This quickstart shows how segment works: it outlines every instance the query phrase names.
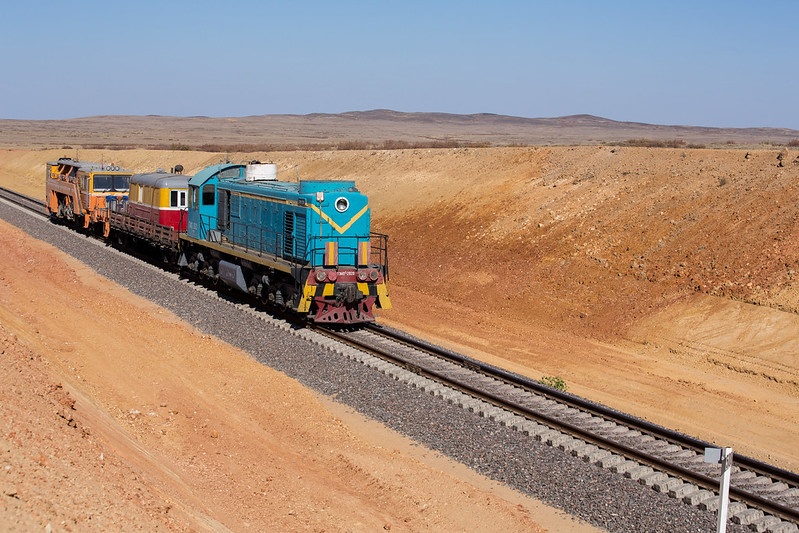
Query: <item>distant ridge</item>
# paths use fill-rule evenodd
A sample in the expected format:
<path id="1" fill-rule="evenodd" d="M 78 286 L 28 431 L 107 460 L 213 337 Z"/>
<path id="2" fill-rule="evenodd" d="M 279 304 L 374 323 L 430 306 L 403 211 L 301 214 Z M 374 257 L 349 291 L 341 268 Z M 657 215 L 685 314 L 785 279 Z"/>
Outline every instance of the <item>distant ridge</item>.
<path id="1" fill-rule="evenodd" d="M 556 125 L 560 127 L 572 127 L 607 128 L 611 134 L 613 130 L 672 131 L 679 135 L 714 134 L 724 136 L 732 132 L 742 135 L 767 136 L 775 135 L 799 138 L 799 130 L 769 127 L 723 128 L 707 126 L 677 125 L 665 125 L 631 121 L 619 121 L 589 114 L 579 114 L 554 117 L 530 118 L 490 113 L 462 114 L 454 114 L 439 112 L 404 112 L 385 109 L 375 109 L 375 110 L 342 112 L 337 114 L 315 113 L 304 115 L 260 115 L 256 117 L 266 119 L 270 117 L 285 116 L 350 119 L 364 121 L 427 122 L 461 124 L 504 124 L 520 126 L 543 127 Z"/>
<path id="2" fill-rule="evenodd" d="M 566 126 L 601 126 L 616 127 L 626 125 L 632 125 L 646 127 L 676 127 L 718 129 L 760 130 L 791 131 L 799 131 L 780 128 L 717 128 L 708 126 L 664 125 L 633 121 L 620 121 L 589 114 L 580 114 L 552 117 L 542 117 L 532 118 L 492 113 L 458 114 L 439 112 L 404 112 L 385 109 L 376 109 L 363 111 L 349 111 L 335 114 L 329 113 L 312 113 L 304 115 L 256 115 L 246 118 L 265 118 L 279 116 L 342 118 L 351 118 L 357 120 L 371 120 L 402 121 L 415 120 L 419 121 L 488 122 L 500 122 L 538 124 L 543 125 L 557 123 Z"/>
<path id="3" fill-rule="evenodd" d="M 220 118 L 203 116 L 175 117 L 154 115 L 138 116 L 99 116 L 45 121 L 0 120 L 0 147 L 32 147 L 97 146 L 127 148 L 167 147 L 238 146 L 310 147 L 335 146 L 397 142 L 413 145 L 441 143 L 488 146 L 517 145 L 576 145 L 617 143 L 635 139 L 675 140 L 694 145 L 746 145 L 783 145 L 799 139 L 799 130 L 776 128 L 720 128 L 697 126 L 659 125 L 636 122 L 622 122 L 587 114 L 547 118 L 527 118 L 488 113 L 456 114 L 437 112 L 403 112 L 385 109 L 350 111 L 336 114 L 314 113 L 303 115 L 286 114 Z"/>
<path id="4" fill-rule="evenodd" d="M 365 111 L 349 111 L 336 114 L 320 113 L 314 113 L 303 115 L 283 115 L 288 116 L 319 118 L 349 118 L 355 120 L 400 121 L 422 121 L 466 123 L 477 123 L 481 122 L 496 123 L 524 123 L 534 125 L 545 125 L 555 122 L 565 125 L 573 124 L 578 125 L 645 124 L 629 122 L 620 122 L 588 114 L 582 114 L 549 118 L 530 118 L 490 113 L 462 114 L 455 114 L 439 112 L 403 112 L 384 109 L 376 109 Z M 259 115 L 247 118 L 266 118 L 279 115 Z"/>

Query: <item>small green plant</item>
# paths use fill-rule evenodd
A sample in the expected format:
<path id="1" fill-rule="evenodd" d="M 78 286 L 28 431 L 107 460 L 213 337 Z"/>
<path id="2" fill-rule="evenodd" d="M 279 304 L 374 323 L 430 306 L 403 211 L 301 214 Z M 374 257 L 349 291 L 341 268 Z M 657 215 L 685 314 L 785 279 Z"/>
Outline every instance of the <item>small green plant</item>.
<path id="1" fill-rule="evenodd" d="M 560 390 L 565 392 L 567 390 L 567 386 L 565 382 L 561 377 L 557 376 L 544 376 L 537 381 L 542 384 L 546 385 L 555 389 Z"/>

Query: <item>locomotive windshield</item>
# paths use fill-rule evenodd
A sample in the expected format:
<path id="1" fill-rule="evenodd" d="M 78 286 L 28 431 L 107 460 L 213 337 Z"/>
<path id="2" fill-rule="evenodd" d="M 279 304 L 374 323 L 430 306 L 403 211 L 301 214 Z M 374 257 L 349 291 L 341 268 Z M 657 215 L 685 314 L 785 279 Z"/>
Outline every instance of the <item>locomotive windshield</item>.
<path id="1" fill-rule="evenodd" d="M 129 190 L 131 175 L 94 174 L 93 179 L 93 190 L 96 192 L 125 192 Z"/>

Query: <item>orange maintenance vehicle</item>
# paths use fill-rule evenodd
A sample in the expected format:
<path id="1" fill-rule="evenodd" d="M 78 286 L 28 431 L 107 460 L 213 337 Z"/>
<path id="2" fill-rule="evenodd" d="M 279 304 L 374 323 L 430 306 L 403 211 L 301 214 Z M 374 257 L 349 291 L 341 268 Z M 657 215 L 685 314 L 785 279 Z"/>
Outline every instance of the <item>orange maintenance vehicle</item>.
<path id="1" fill-rule="evenodd" d="M 48 212 L 52 218 L 59 219 L 83 228 L 100 232 L 106 237 L 109 233 L 109 206 L 127 199 L 132 173 L 117 166 L 77 161 L 70 158 L 61 158 L 56 161 L 47 163 L 46 178 L 46 200 Z"/>

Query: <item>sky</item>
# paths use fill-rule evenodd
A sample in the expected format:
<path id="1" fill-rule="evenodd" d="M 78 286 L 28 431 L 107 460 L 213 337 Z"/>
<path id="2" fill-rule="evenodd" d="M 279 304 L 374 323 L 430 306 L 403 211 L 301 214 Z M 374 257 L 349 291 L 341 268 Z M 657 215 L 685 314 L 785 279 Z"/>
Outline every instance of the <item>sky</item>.
<path id="1" fill-rule="evenodd" d="M 251 115 L 329 113 L 386 109 L 408 112 L 491 113 L 531 118 L 589 114 L 615 120 L 656 124 L 725 127 L 773 127 L 799 129 L 799 30 L 799 0 L 706 1 L 405 0 L 401 1 L 139 0 L 122 2 L 86 0 L 9 2 L 3 9 L 3 30 L 0 34 L 0 118 L 38 120 L 107 115 L 145 115 L 239 117 Z"/>

